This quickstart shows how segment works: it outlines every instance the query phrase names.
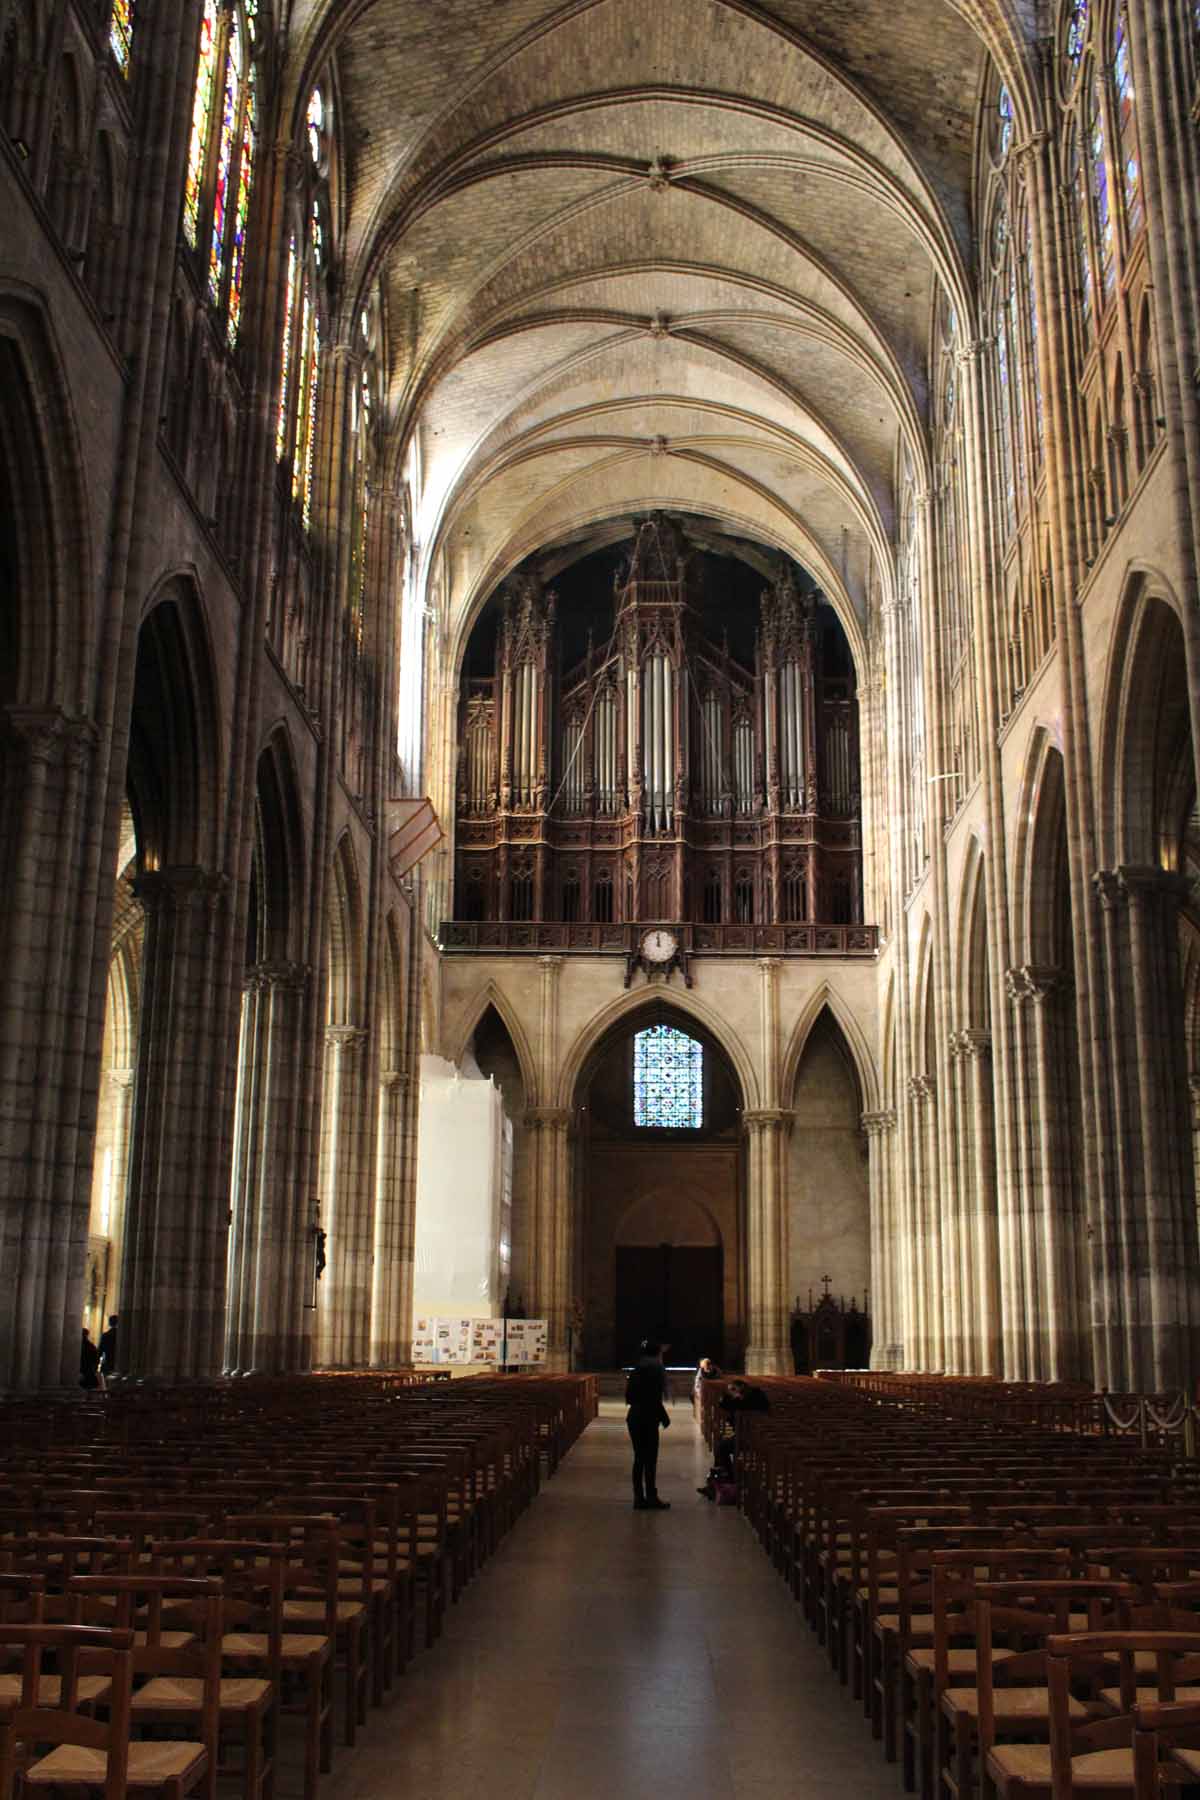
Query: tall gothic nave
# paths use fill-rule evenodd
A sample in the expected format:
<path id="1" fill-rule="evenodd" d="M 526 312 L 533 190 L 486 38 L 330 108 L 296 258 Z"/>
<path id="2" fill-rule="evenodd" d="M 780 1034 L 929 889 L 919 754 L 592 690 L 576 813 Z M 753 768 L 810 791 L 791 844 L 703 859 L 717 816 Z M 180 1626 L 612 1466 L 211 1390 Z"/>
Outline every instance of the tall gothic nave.
<path id="1" fill-rule="evenodd" d="M 861 0 L 853 7 L 802 0 L 506 0 L 442 7 L 425 0 L 5 0 L 0 9 L 0 394 L 3 866 L 0 1386 L 17 1392 L 74 1383 L 76 1333 L 119 1315 L 121 1375 L 164 1381 L 491 1358 L 504 1321 L 543 1367 L 613 1367 L 656 1317 L 679 1351 L 765 1374 L 828 1363 L 1161 1391 L 1195 1379 L 1200 1301 L 1192 1124 L 1200 1082 L 1196 602 L 1200 467 L 1196 10 L 1179 0 Z"/>

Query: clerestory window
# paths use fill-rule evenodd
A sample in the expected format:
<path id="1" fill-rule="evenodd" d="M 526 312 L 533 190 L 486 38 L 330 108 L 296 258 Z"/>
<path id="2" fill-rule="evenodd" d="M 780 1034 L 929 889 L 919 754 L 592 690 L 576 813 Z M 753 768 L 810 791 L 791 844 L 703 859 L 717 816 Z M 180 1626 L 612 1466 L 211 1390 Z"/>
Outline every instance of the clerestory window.
<path id="1" fill-rule="evenodd" d="M 700 1129 L 703 1123 L 703 1045 L 679 1029 L 659 1024 L 639 1032 L 634 1039 L 633 1081 L 635 1126 L 672 1129 Z"/>

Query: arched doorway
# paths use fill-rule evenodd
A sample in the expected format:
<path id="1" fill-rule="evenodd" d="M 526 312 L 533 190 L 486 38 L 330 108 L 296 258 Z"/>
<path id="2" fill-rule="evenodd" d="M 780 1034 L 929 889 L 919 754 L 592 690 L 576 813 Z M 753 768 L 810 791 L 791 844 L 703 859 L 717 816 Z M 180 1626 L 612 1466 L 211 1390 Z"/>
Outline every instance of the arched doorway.
<path id="1" fill-rule="evenodd" d="M 575 1095 L 576 1165 L 575 1293 L 579 1296 L 584 1366 L 603 1368 L 629 1360 L 643 1334 L 659 1331 L 672 1346 L 671 1361 L 685 1364 L 709 1353 L 732 1365 L 741 1361 L 745 1339 L 744 1258 L 745 1173 L 741 1125 L 743 1097 L 736 1074 L 722 1048 L 692 1016 L 662 1000 L 621 1019 L 601 1040 L 580 1073 Z"/>

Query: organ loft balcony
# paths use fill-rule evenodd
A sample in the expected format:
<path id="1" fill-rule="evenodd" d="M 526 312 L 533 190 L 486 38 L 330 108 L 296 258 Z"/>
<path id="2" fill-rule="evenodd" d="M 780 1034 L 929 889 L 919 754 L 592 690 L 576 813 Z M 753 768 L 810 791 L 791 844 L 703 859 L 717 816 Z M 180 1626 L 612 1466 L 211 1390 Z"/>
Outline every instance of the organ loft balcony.
<path id="1" fill-rule="evenodd" d="M 439 928 L 446 952 L 558 952 L 633 956 L 649 928 L 668 930 L 682 955 L 874 955 L 878 931 L 864 919 L 857 670 L 839 614 L 806 572 L 776 552 L 658 513 L 631 523 L 625 541 L 531 557 L 489 598 L 468 643 L 459 684 L 453 914 Z"/>

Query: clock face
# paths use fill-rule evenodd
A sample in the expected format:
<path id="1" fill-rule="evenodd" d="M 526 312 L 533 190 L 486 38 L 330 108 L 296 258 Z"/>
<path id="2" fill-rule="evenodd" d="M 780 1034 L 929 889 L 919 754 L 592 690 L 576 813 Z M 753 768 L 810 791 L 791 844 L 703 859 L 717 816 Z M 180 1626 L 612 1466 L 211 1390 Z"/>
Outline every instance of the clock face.
<path id="1" fill-rule="evenodd" d="M 643 957 L 649 962 L 658 963 L 668 962 L 677 952 L 677 939 L 672 932 L 660 928 L 646 932 L 643 937 L 641 947 Z"/>

